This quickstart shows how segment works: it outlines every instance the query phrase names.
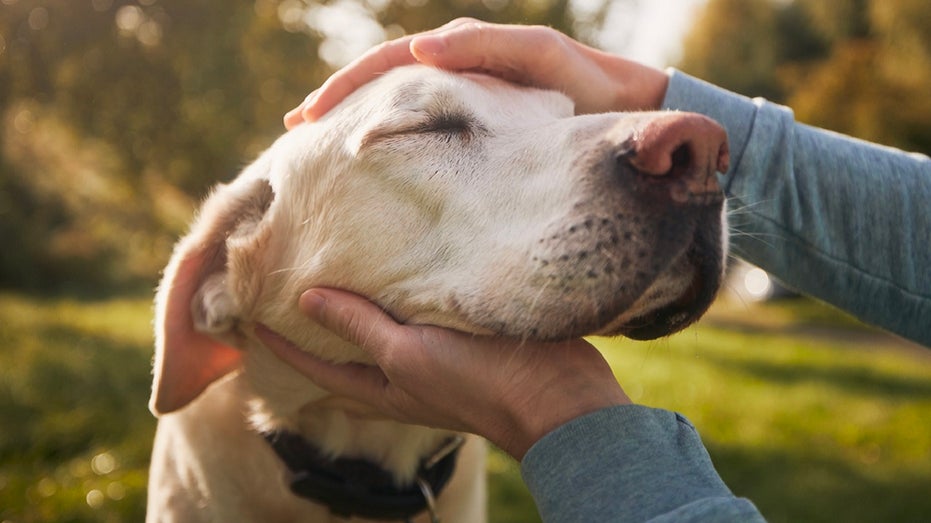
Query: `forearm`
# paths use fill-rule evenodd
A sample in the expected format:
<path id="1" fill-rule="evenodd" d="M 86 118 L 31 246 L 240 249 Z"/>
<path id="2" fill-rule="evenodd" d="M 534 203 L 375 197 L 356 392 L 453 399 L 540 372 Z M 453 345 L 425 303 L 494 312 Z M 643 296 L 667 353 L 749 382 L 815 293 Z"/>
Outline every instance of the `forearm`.
<path id="1" fill-rule="evenodd" d="M 721 122 L 729 133 L 733 167 L 721 180 L 729 198 L 732 247 L 737 255 L 765 269 L 789 285 L 846 310 L 863 319 L 931 347 L 931 248 L 931 213 L 926 210 L 931 198 L 931 159 L 875 145 L 796 123 L 790 109 L 760 100 L 746 99 L 672 70 L 664 108 L 700 112 Z"/>
<path id="2" fill-rule="evenodd" d="M 719 477 L 694 428 L 687 420 L 671 412 L 631 405 L 607 408 L 567 423 L 546 436 L 531 448 L 522 462 L 522 473 L 544 521 L 560 522 L 583 521 L 763 521 L 762 517 L 750 501 L 734 496 Z"/>

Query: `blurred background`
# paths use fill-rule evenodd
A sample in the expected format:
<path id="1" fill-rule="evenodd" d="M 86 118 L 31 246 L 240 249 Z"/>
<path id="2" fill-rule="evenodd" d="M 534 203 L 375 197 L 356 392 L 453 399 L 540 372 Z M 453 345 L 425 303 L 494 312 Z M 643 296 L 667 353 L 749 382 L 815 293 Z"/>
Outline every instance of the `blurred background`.
<path id="1" fill-rule="evenodd" d="M 382 40 L 435 27 L 461 15 L 499 22 L 550 25 L 592 45 L 659 66 L 671 65 L 745 95 L 765 97 L 792 106 L 801 121 L 912 151 L 931 153 L 931 10 L 924 0 L 341 0 L 327 2 L 308 0 L 0 0 L 0 522 L 141 521 L 144 511 L 146 471 L 155 422 L 146 409 L 151 355 L 151 294 L 172 247 L 210 185 L 230 179 L 282 131 L 281 116 L 337 68 Z M 927 521 L 931 499 L 931 352 L 873 330 L 830 308 L 777 290 L 764 273 L 744 267 L 703 323 L 673 338 L 647 343 L 597 340 L 633 399 L 649 405 L 681 411 L 697 424 L 723 477 L 737 494 L 751 497 L 771 521 Z M 538 520 L 515 463 L 496 452 L 489 463 L 492 522 Z"/>

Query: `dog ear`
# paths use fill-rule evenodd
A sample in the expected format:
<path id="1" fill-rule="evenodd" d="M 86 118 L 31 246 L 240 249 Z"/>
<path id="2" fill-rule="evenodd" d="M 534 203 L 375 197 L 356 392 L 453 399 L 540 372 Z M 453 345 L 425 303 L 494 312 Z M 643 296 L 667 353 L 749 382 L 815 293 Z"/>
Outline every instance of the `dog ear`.
<path id="1" fill-rule="evenodd" d="M 230 185 L 220 186 L 205 202 L 189 234 L 177 244 L 159 287 L 156 298 L 155 338 L 156 344 L 152 395 L 149 409 L 156 415 L 166 414 L 184 407 L 204 391 L 210 384 L 239 367 L 243 352 L 220 340 L 234 341 L 236 337 L 234 330 L 240 302 L 228 284 L 227 261 L 230 246 L 242 244 L 258 233 L 262 219 L 274 199 L 274 192 L 266 179 L 247 176 L 248 172 Z"/>

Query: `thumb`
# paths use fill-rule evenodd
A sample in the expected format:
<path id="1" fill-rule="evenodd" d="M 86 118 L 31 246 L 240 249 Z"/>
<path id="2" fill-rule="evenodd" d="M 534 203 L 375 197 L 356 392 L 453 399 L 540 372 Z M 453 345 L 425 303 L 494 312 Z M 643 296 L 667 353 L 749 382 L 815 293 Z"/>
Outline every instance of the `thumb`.
<path id="1" fill-rule="evenodd" d="M 357 346 L 379 363 L 393 347 L 403 346 L 403 341 L 408 337 L 403 328 L 375 304 L 365 298 L 348 292 L 329 289 L 312 289 L 305 292 L 299 299 L 299 307 L 302 312 L 322 327 L 332 332 L 341 338 Z"/>
<path id="2" fill-rule="evenodd" d="M 273 354 L 321 387 L 334 394 L 371 404 L 380 397 L 387 380 L 384 374 L 376 367 L 354 363 L 338 364 L 325 361 L 299 348 L 264 325 L 260 324 L 255 327 L 254 334 Z"/>

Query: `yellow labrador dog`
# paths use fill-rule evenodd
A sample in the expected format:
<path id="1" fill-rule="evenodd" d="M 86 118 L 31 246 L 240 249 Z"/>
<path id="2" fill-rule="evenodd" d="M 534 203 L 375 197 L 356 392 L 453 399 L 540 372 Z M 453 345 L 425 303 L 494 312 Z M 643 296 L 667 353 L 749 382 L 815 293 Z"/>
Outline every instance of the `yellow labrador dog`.
<path id="1" fill-rule="evenodd" d="M 297 310 L 298 295 L 313 285 L 342 288 L 370 297 L 402 322 L 440 325 L 472 333 L 555 341 L 592 334 L 623 334 L 640 340 L 663 336 L 685 327 L 704 312 L 718 289 L 723 269 L 723 197 L 714 173 L 727 171 L 726 135 L 719 125 L 701 116 L 681 113 L 622 113 L 575 116 L 572 101 L 557 93 L 518 87 L 490 77 L 413 66 L 397 69 L 358 91 L 318 123 L 302 125 L 287 133 L 229 184 L 218 187 L 204 204 L 188 236 L 178 243 L 157 294 L 155 377 L 150 408 L 159 416 L 149 484 L 148 521 L 300 521 L 427 520 L 436 514 L 448 523 L 485 520 L 483 443 L 436 429 L 358 418 L 321 401 L 327 394 L 267 351 L 252 335 L 259 321 L 309 351 L 336 362 L 367 361 L 359 350 L 308 322 Z"/>

